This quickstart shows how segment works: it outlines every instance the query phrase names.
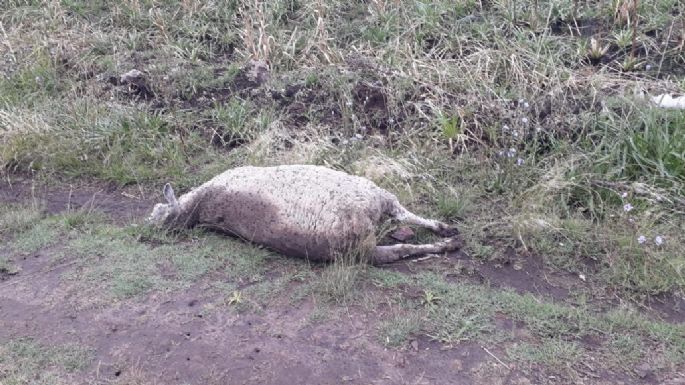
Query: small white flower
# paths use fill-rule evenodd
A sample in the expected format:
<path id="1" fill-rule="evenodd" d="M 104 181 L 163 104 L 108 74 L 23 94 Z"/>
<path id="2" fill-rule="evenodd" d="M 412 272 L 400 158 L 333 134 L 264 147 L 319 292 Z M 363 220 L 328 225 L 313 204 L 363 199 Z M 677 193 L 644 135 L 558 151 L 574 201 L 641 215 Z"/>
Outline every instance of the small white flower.
<path id="1" fill-rule="evenodd" d="M 661 236 L 656 236 L 655 239 L 655 243 L 657 246 L 661 246 L 664 242 L 664 238 Z"/>
<path id="2" fill-rule="evenodd" d="M 540 127 L 536 127 L 535 130 L 537 133 L 541 132 L 542 130 L 542 128 Z"/>
<path id="3" fill-rule="evenodd" d="M 634 208 L 630 203 L 626 203 L 623 207 L 623 208 L 625 212 L 630 212 Z"/>
<path id="4" fill-rule="evenodd" d="M 352 102 L 351 101 L 347 101 L 346 104 L 347 107 L 351 107 L 352 106 Z"/>
<path id="5" fill-rule="evenodd" d="M 648 63 L 645 67 L 645 68 L 647 71 L 651 70 L 652 66 L 649 64 Z"/>
<path id="6" fill-rule="evenodd" d="M 518 158 L 516 162 L 517 165 L 520 166 L 524 164 L 524 159 L 520 158 Z"/>
<path id="7" fill-rule="evenodd" d="M 581 273 L 580 275 L 579 273 L 579 277 L 582 281 L 586 281 L 586 277 L 585 275 Z"/>
<path id="8" fill-rule="evenodd" d="M 514 138 L 518 138 L 519 135 L 518 131 L 514 131 L 513 130 L 512 135 Z"/>
<path id="9" fill-rule="evenodd" d="M 644 244 L 646 241 L 646 237 L 644 235 L 640 235 L 638 238 L 638 243 L 640 244 Z"/>
<path id="10" fill-rule="evenodd" d="M 524 117 L 520 120 L 525 124 L 529 123 L 528 122 L 528 119 L 525 117 Z"/>
<path id="11" fill-rule="evenodd" d="M 392 118 L 389 118 L 388 121 L 388 123 L 392 124 L 396 121 Z"/>
<path id="12" fill-rule="evenodd" d="M 524 108 L 528 109 L 530 106 L 528 102 L 524 102 L 523 104 Z"/>
<path id="13" fill-rule="evenodd" d="M 510 148 L 507 152 L 507 157 L 512 158 L 516 155 L 517 151 L 515 148 Z"/>
<path id="14" fill-rule="evenodd" d="M 503 132 L 508 132 L 509 130 L 510 129 L 508 125 L 504 125 L 502 128 Z"/>
<path id="15" fill-rule="evenodd" d="M 625 198 L 629 195 L 628 194 L 627 192 L 623 192 L 621 195 L 621 198 Z"/>
<path id="16" fill-rule="evenodd" d="M 364 138 L 363 137 L 361 134 L 357 133 L 356 135 L 355 133 L 355 138 L 360 139 Z"/>
<path id="17" fill-rule="evenodd" d="M 342 142 L 343 145 L 346 145 L 350 142 L 346 139 L 344 139 Z"/>
<path id="18" fill-rule="evenodd" d="M 635 219 L 631 217 L 632 218 L 628 218 L 629 223 L 635 223 Z"/>
<path id="19" fill-rule="evenodd" d="M 504 156 L 504 151 L 498 151 L 497 155 L 501 157 L 502 156 Z"/>

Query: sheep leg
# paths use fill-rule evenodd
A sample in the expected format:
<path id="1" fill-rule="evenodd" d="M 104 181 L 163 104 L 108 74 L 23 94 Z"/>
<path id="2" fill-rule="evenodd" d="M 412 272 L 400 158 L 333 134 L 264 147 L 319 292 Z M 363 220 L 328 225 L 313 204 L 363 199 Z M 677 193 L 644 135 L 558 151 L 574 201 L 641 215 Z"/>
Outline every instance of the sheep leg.
<path id="1" fill-rule="evenodd" d="M 428 244 L 415 245 L 411 244 L 399 244 L 383 246 L 376 246 L 372 254 L 371 259 L 371 264 L 380 264 L 392 262 L 408 257 L 417 255 L 433 253 L 440 253 L 458 250 L 462 245 L 460 241 L 456 239 L 449 239 L 449 240 Z"/>
<path id="2" fill-rule="evenodd" d="M 413 213 L 397 203 L 394 218 L 402 222 L 416 225 L 427 228 L 440 235 L 446 237 L 455 235 L 458 233 L 457 229 L 445 223 L 436 220 L 424 218 Z"/>

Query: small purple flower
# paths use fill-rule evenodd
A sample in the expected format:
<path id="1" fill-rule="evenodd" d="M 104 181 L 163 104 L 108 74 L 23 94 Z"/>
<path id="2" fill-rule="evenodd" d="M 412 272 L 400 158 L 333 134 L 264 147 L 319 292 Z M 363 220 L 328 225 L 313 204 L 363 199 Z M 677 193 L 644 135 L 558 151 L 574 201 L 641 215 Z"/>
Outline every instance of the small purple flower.
<path id="1" fill-rule="evenodd" d="M 661 236 L 656 236 L 655 239 L 655 243 L 657 246 L 661 246 L 664 242 L 664 238 Z"/>
<path id="2" fill-rule="evenodd" d="M 519 158 L 518 158 L 516 162 L 517 166 L 519 166 L 523 165 L 525 161 L 523 160 L 525 159 Z"/>
<path id="3" fill-rule="evenodd" d="M 507 152 L 506 154 L 508 158 L 512 158 L 516 155 L 517 151 L 515 148 L 510 148 Z"/>
<path id="4" fill-rule="evenodd" d="M 646 237 L 644 235 L 640 235 L 638 238 L 638 243 L 640 244 L 644 244 L 646 241 Z"/>
<path id="5" fill-rule="evenodd" d="M 626 203 L 623 207 L 623 208 L 625 212 L 630 212 L 634 208 L 630 203 Z"/>

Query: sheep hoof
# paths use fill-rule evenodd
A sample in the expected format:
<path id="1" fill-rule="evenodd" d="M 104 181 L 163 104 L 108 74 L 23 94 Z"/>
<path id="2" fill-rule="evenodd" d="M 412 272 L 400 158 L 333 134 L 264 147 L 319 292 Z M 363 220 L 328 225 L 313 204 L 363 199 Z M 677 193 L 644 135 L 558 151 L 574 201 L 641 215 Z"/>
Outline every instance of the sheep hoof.
<path id="1" fill-rule="evenodd" d="M 448 237 L 453 237 L 459 234 L 459 233 L 458 229 L 454 226 L 450 226 L 445 224 L 441 224 L 439 228 L 436 232 L 439 236 L 447 238 Z"/>

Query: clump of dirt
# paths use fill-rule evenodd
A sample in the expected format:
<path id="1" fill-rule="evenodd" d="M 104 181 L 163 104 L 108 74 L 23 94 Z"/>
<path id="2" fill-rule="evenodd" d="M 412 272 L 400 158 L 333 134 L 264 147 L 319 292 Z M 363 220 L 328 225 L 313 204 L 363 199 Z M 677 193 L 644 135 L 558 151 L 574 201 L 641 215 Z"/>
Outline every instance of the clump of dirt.
<path id="1" fill-rule="evenodd" d="M 126 87 L 126 93 L 134 98 L 139 98 L 145 100 L 150 100 L 156 97 L 153 91 L 148 78 L 144 73 L 136 69 L 131 70 L 119 76 L 110 76 L 108 80 L 109 83 L 115 86 L 122 86 Z"/>
<path id="2" fill-rule="evenodd" d="M 0 267 L 0 282 L 7 280 L 14 276 L 18 274 L 18 270 L 10 269 L 9 267 L 1 266 Z"/>

